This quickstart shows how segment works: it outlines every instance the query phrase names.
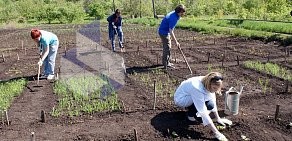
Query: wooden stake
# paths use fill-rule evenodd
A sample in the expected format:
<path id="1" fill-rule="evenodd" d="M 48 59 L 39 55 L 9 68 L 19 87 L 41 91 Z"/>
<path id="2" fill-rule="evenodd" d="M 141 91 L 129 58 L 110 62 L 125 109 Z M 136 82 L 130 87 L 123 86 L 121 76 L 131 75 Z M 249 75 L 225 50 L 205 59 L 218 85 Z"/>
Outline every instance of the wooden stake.
<path id="1" fill-rule="evenodd" d="M 108 74 L 110 74 L 110 64 L 108 64 L 107 68 L 108 66 Z"/>
<path id="2" fill-rule="evenodd" d="M 237 56 L 237 64 L 239 67 L 239 56 Z"/>
<path id="3" fill-rule="evenodd" d="M 31 141 L 35 141 L 35 133 L 33 132 L 31 132 Z"/>
<path id="4" fill-rule="evenodd" d="M 289 91 L 289 80 L 286 80 L 286 85 L 285 92 L 288 93 Z"/>
<path id="5" fill-rule="evenodd" d="M 59 78 L 59 73 L 56 73 L 56 77 L 55 80 L 58 80 Z"/>
<path id="6" fill-rule="evenodd" d="M 209 63 L 210 59 L 210 52 L 208 52 L 208 58 L 207 63 Z"/>
<path id="7" fill-rule="evenodd" d="M 25 50 L 25 56 L 27 54 L 27 50 L 25 46 L 24 52 Z"/>
<path id="8" fill-rule="evenodd" d="M 222 54 L 222 67 L 224 67 L 224 64 L 225 54 Z"/>
<path id="9" fill-rule="evenodd" d="M 1 115 L 2 125 L 4 126 L 5 123 L 4 118 L 4 112 L 5 111 L 1 110 Z"/>
<path id="10" fill-rule="evenodd" d="M 5 110 L 5 112 L 7 124 L 9 127 L 10 121 L 9 123 L 9 118 L 7 110 Z"/>
<path id="11" fill-rule="evenodd" d="M 17 59 L 19 62 L 20 59 L 18 53 L 17 54 Z"/>
<path id="12" fill-rule="evenodd" d="M 41 122 L 45 123 L 46 121 L 45 111 L 43 110 L 41 110 Z"/>
<path id="13" fill-rule="evenodd" d="M 2 54 L 3 62 L 5 62 L 5 56 L 3 52 Z"/>
<path id="14" fill-rule="evenodd" d="M 159 63 L 158 59 L 158 57 L 159 59 L 158 54 L 156 54 L 156 59 L 157 57 L 156 62 L 158 66 L 158 61 Z"/>
<path id="15" fill-rule="evenodd" d="M 276 106 L 275 119 L 276 121 L 278 119 L 279 109 L 280 105 L 278 103 Z"/>
<path id="16" fill-rule="evenodd" d="M 174 52 L 175 63 L 177 63 L 176 52 Z"/>
<path id="17" fill-rule="evenodd" d="M 23 39 L 21 42 L 22 49 L 23 51 L 23 45 L 24 47 Z"/>
<path id="18" fill-rule="evenodd" d="M 65 57 L 66 55 L 66 51 L 67 53 L 66 45 L 65 47 Z"/>
<path id="19" fill-rule="evenodd" d="M 134 131 L 135 141 L 138 141 L 138 137 L 136 129 L 134 129 Z"/>
<path id="20" fill-rule="evenodd" d="M 154 80 L 154 97 L 153 110 L 155 110 L 156 106 L 156 80 Z"/>
<path id="21" fill-rule="evenodd" d="M 140 50 L 138 45 L 137 52 L 138 56 L 139 54 L 139 50 Z"/>
<path id="22" fill-rule="evenodd" d="M 214 38 L 214 46 L 216 44 L 216 40 L 214 36 L 213 40 Z"/>

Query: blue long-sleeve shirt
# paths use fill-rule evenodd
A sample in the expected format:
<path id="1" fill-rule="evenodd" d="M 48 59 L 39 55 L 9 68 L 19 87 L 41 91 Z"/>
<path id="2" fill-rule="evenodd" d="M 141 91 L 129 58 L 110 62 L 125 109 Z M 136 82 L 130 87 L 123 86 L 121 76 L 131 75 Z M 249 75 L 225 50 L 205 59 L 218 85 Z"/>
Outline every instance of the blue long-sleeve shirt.
<path id="1" fill-rule="evenodd" d="M 161 22 L 160 27 L 159 25 L 158 33 L 161 35 L 165 35 L 165 36 L 169 34 L 169 29 L 172 29 L 172 31 L 175 27 L 177 23 L 180 18 L 178 14 L 174 11 L 169 12 L 166 16 L 165 16 Z"/>

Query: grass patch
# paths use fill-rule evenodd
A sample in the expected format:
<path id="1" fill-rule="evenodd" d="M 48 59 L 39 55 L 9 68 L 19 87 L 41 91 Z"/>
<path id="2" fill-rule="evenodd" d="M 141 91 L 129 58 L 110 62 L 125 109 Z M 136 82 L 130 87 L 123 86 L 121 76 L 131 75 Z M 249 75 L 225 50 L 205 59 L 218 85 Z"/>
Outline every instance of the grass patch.
<path id="1" fill-rule="evenodd" d="M 25 79 L 17 79 L 19 80 L 14 80 L 6 82 L 0 82 L 0 110 L 7 110 L 10 106 L 14 98 L 15 97 L 19 96 L 23 90 L 27 82 Z"/>
<path id="2" fill-rule="evenodd" d="M 292 81 L 291 72 L 291 71 L 276 64 L 270 63 L 262 63 L 258 61 L 245 61 L 244 64 L 245 67 L 259 71 L 268 74 L 281 78 L 285 80 Z"/>
<path id="3" fill-rule="evenodd" d="M 292 44 L 292 23 L 278 22 L 259 21 L 243 20 L 238 19 L 236 20 L 206 20 L 191 18 L 182 18 L 178 23 L 177 28 L 186 29 L 209 34 L 223 34 L 238 37 L 244 37 L 252 39 L 258 39 L 268 41 L 280 41 L 282 44 L 287 45 Z M 131 19 L 127 20 L 127 23 L 140 24 L 154 26 L 159 26 L 161 19 L 147 18 L 137 18 L 135 19 Z"/>
<path id="4" fill-rule="evenodd" d="M 59 97 L 57 106 L 53 108 L 51 114 L 56 117 L 64 115 L 65 116 L 77 116 L 83 114 L 91 114 L 95 112 L 110 111 L 120 110 L 120 105 L 118 101 L 117 95 L 113 87 L 106 76 L 79 76 L 71 78 L 57 81 L 54 86 L 54 91 Z"/>

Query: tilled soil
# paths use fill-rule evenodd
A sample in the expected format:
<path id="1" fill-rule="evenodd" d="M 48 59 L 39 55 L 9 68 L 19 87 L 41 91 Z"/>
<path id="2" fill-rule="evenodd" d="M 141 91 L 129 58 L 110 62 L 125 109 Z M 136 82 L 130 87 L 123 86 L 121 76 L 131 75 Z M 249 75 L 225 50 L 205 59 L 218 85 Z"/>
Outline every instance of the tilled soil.
<path id="1" fill-rule="evenodd" d="M 179 50 L 173 45 L 172 50 L 172 60 L 176 68 L 166 71 L 162 70 L 161 62 L 162 50 L 160 40 L 156 34 L 156 28 L 133 25 L 125 25 L 124 28 L 126 53 L 115 52 L 124 58 L 126 69 L 125 85 L 117 91 L 119 100 L 123 106 L 121 111 L 97 113 L 70 118 L 66 116 L 58 117 L 53 117 L 49 114 L 58 101 L 53 89 L 54 82 L 41 79 L 38 87 L 36 79 L 38 54 L 37 49 L 28 35 L 29 29 L 2 29 L 0 33 L 0 47 L 2 56 L 0 60 L 0 80 L 4 81 L 26 77 L 28 82 L 21 95 L 15 98 L 11 106 L 8 110 L 10 125 L 0 124 L 0 136 L 2 141 L 14 141 L 31 140 L 31 132 L 35 132 L 35 140 L 82 140 L 86 141 L 101 140 L 145 140 L 149 141 L 168 140 L 215 140 L 210 130 L 199 123 L 187 121 L 185 111 L 173 105 L 172 94 L 179 83 L 188 77 L 196 75 L 203 75 L 211 71 L 219 71 L 225 76 L 223 93 L 233 86 L 243 85 L 244 89 L 240 101 L 239 114 L 234 116 L 224 114 L 224 96 L 218 96 L 217 100 L 220 116 L 233 120 L 233 125 L 221 131 L 229 140 L 244 140 L 243 136 L 252 140 L 259 141 L 268 140 L 287 141 L 292 139 L 292 129 L 288 125 L 292 120 L 292 104 L 291 83 L 288 84 L 288 91 L 286 91 L 286 80 L 244 67 L 243 62 L 249 60 L 257 60 L 263 62 L 272 62 L 291 70 L 291 59 L 288 55 L 287 48 L 274 43 L 266 43 L 261 41 L 221 36 L 204 35 L 189 31 L 176 29 L 176 34 L 193 72 L 191 76 Z M 56 69 L 62 65 L 61 61 L 69 51 L 79 47 L 77 36 L 79 30 L 84 25 L 56 25 L 52 26 L 40 26 L 39 28 L 53 31 L 57 34 L 60 40 Z M 105 25 L 101 25 L 101 36 L 99 44 L 106 50 L 110 49 Z M 153 84 L 154 80 L 162 86 L 158 96 L 155 110 L 153 110 L 154 96 Z M 276 105 L 280 106 L 278 120 L 274 120 Z M 41 123 L 40 119 L 42 109 L 46 114 L 46 121 Z M 268 80 L 267 89 L 259 83 L 259 80 Z M 99 61 L 91 57 L 87 60 Z"/>

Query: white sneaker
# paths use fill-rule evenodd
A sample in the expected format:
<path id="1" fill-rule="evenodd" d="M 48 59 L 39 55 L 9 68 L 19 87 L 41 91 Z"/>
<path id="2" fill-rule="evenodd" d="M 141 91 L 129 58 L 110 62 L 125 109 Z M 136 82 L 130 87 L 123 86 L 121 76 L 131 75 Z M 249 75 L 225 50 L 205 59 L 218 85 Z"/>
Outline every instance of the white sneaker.
<path id="1" fill-rule="evenodd" d="M 193 117 L 187 116 L 187 117 L 189 121 L 193 121 L 193 122 L 197 120 Z"/>
<path id="2" fill-rule="evenodd" d="M 45 79 L 49 76 L 42 74 L 38 77 L 41 79 Z"/>
<path id="3" fill-rule="evenodd" d="M 48 75 L 47 80 L 51 80 L 54 79 L 54 75 Z"/>

